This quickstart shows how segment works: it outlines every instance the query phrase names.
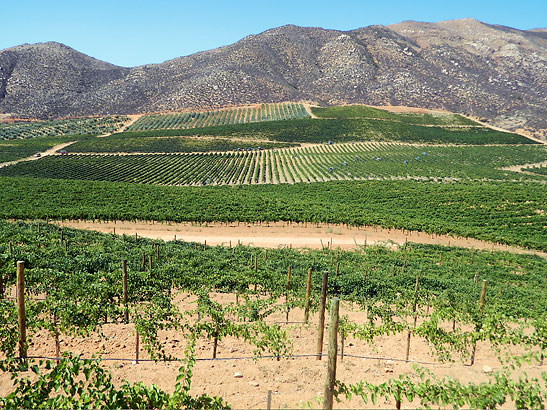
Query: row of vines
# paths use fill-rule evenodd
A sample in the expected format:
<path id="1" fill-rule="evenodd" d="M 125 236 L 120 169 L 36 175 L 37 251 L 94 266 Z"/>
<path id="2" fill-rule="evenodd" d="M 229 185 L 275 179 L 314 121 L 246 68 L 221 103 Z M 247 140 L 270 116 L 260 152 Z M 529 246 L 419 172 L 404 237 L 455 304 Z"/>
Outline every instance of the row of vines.
<path id="1" fill-rule="evenodd" d="M 15 283 L 15 261 L 24 261 L 26 275 L 28 336 L 45 331 L 55 334 L 86 335 L 97 332 L 107 323 L 130 321 L 141 337 L 149 357 L 159 360 L 172 358 L 159 337 L 161 330 L 176 329 L 189 345 L 180 377 L 189 385 L 196 338 L 220 340 L 228 336 L 240 338 L 254 347 L 256 356 L 291 357 L 291 341 L 285 329 L 268 318 L 277 311 L 288 312 L 298 306 L 315 313 L 319 308 L 322 272 L 328 273 L 327 297 L 338 297 L 363 312 L 361 321 L 341 317 L 339 335 L 372 344 L 379 336 L 407 333 L 424 338 L 439 361 L 461 360 L 467 364 L 477 342 L 488 341 L 501 363 L 519 364 L 522 360 L 542 361 L 547 345 L 546 287 L 544 274 L 547 261 L 538 257 L 409 243 L 395 251 L 380 247 L 364 247 L 355 252 L 326 249 L 303 252 L 290 249 L 266 250 L 242 246 L 206 246 L 178 241 L 166 242 L 58 228 L 44 223 L 1 223 L 0 231 L 1 316 L 0 347 L 6 357 L 16 357 L 17 319 L 14 302 L 5 296 Z M 422 386 L 413 379 L 402 379 L 377 386 L 368 384 L 338 385 L 339 394 L 356 395 L 374 400 L 377 396 L 420 397 L 423 403 L 441 403 L 444 396 L 421 396 Z M 192 297 L 194 309 L 181 311 L 172 300 L 181 292 Z M 93 364 L 68 357 L 56 365 L 90 368 L 89 372 L 101 372 Z M 505 392 L 534 385 L 511 382 L 501 375 L 496 380 L 498 390 L 502 384 Z M 464 394 L 465 388 L 448 381 L 431 379 L 428 384 Z M 220 304 L 213 296 L 218 292 L 237 294 L 240 300 Z M 23 381 L 11 399 L 32 395 Z M 485 305 L 478 304 L 482 283 L 489 283 Z M 149 391 L 143 387 L 134 399 L 148 399 Z M 511 354 L 515 345 L 528 352 L 520 357 Z M 20 364 L 9 361 L 2 364 L 3 371 Z M 127 277 L 127 298 L 123 297 L 123 275 Z M 132 386 L 126 386 L 125 394 L 135 394 Z M 309 297 L 306 288 L 307 278 L 311 278 Z M 57 381 L 68 374 L 67 370 L 57 376 Z M 219 400 L 203 396 L 210 404 Z"/>

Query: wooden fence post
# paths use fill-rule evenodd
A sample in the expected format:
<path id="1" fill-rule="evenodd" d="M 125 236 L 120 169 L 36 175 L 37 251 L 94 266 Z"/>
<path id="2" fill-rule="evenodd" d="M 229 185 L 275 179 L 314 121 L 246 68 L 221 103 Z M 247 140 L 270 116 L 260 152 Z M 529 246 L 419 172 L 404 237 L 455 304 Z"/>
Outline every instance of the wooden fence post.
<path id="1" fill-rule="evenodd" d="M 127 274 L 127 262 L 124 258 L 122 261 L 122 280 L 123 292 L 124 314 L 124 322 L 127 324 L 129 321 L 128 300 L 128 295 Z"/>
<path id="2" fill-rule="evenodd" d="M 305 306 L 304 315 L 304 320 L 306 324 L 308 323 L 309 319 L 309 311 L 310 303 L 311 289 L 312 269 L 313 268 L 309 268 L 308 271 L 307 281 L 306 292 Z"/>
<path id="3" fill-rule="evenodd" d="M 139 346 L 140 342 L 139 337 L 139 333 L 137 329 L 136 332 L 136 338 L 135 355 L 135 363 L 138 364 L 139 362 Z"/>
<path id="4" fill-rule="evenodd" d="M 486 280 L 483 280 L 481 292 L 480 296 L 479 305 L 480 312 L 482 312 L 484 308 L 485 303 L 486 285 Z M 473 345 L 471 356 L 471 361 L 470 365 L 474 365 L 475 358 L 476 354 L 476 340 Z M 482 324 L 480 324 L 481 329 L 482 328 Z"/>
<path id="5" fill-rule="evenodd" d="M 322 286 L 321 303 L 319 313 L 318 333 L 317 348 L 317 360 L 321 360 L 322 354 L 323 342 L 324 330 L 325 312 L 327 292 L 328 277 L 328 273 L 326 270 L 323 274 L 322 282 Z"/>
<path id="6" fill-rule="evenodd" d="M 27 354 L 26 327 L 25 300 L 25 289 L 24 266 L 24 261 L 17 261 L 17 286 L 16 295 L 18 311 L 19 342 L 19 358 L 26 358 Z"/>
<path id="7" fill-rule="evenodd" d="M 413 328 L 415 329 L 416 328 L 417 320 L 417 300 L 419 284 L 419 275 L 417 275 L 416 278 L 414 297 L 413 308 L 413 315 L 414 323 Z M 406 356 L 405 360 L 407 361 L 409 360 L 410 344 L 412 331 L 409 328 L 407 336 Z"/>
<path id="8" fill-rule="evenodd" d="M 57 316 L 55 311 L 53 314 L 54 336 L 55 342 L 55 355 L 56 359 L 61 357 L 60 350 L 60 346 L 59 333 L 57 325 Z"/>
<path id="9" fill-rule="evenodd" d="M 324 388 L 324 394 L 323 409 L 333 409 L 333 393 L 336 376 L 337 352 L 337 338 L 339 319 L 339 298 L 333 298 L 331 302 L 331 306 L 329 320 L 329 337 L 328 352 L 327 375 Z"/>

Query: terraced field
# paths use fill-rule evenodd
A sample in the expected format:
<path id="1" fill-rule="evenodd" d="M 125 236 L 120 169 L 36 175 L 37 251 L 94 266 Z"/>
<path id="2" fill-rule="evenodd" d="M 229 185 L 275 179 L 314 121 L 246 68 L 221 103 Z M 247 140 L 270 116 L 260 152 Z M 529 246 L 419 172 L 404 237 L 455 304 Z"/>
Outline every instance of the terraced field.
<path id="1" fill-rule="evenodd" d="M 93 154 L 83 155 L 52 156 L 28 163 L 22 163 L 0 170 L 0 176 L 16 176 L 92 180 L 169 185 L 210 185 L 318 182 L 338 180 L 386 179 L 491 179 L 495 180 L 516 179 L 544 179 L 540 176 L 536 177 L 497 169 L 506 166 L 530 161 L 539 162 L 547 160 L 547 150 L 542 146 L 495 146 L 487 147 L 465 146 L 438 146 L 395 143 L 369 143 L 358 143 L 311 145 L 295 148 L 216 153 L 106 155 Z"/>
<path id="2" fill-rule="evenodd" d="M 269 121 L 296 119 L 309 118 L 310 116 L 302 104 L 290 103 L 284 103 L 280 104 L 262 104 L 258 106 L 250 107 L 232 108 L 208 111 L 196 112 L 189 112 L 173 114 L 161 114 L 147 115 L 140 118 L 134 123 L 125 129 L 128 131 L 156 130 L 161 129 L 185 129 L 235 124 L 240 124 Z"/>

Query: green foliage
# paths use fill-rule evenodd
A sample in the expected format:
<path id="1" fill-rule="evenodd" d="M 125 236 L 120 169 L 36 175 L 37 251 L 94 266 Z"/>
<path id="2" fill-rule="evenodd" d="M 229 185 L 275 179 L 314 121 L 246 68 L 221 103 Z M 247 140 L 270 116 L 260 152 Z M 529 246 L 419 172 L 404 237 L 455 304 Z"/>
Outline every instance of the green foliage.
<path id="1" fill-rule="evenodd" d="M 392 379 L 377 385 L 363 381 L 349 386 L 337 380 L 335 391 L 335 396 L 345 396 L 348 400 L 355 396 L 360 397 L 366 405 L 370 399 L 374 405 L 380 397 L 398 404 L 406 399 L 410 404 L 418 400 L 420 405 L 428 408 L 432 406 L 479 409 L 493 409 L 504 405 L 508 400 L 512 400 L 517 408 L 544 408 L 547 397 L 547 373 L 543 372 L 541 379 L 529 378 L 525 372 L 516 381 L 508 370 L 498 371 L 491 376 L 489 381 L 478 384 L 470 383 L 463 383 L 458 380 L 448 377 L 438 378 L 426 369 L 416 366 L 416 375 L 402 375 L 397 379 Z"/>
<path id="2" fill-rule="evenodd" d="M 83 359 L 67 354 L 58 362 L 44 361 L 36 362 L 32 360 L 18 365 L 8 360 L 1 363 L 0 368 L 4 371 L 11 371 L 15 389 L 5 397 L 0 399 L 0 407 L 7 409 L 27 408 L 36 409 L 72 409 L 76 408 L 133 409 L 205 408 L 214 409 L 230 408 L 220 397 L 211 397 L 205 394 L 198 397 L 192 397 L 189 392 L 191 377 L 191 368 L 194 362 L 193 358 L 187 359 L 179 371 L 175 392 L 171 394 L 164 392 L 154 385 L 146 386 L 140 382 L 131 384 L 124 380 L 120 388 L 113 385 L 112 374 L 99 365 L 101 360 Z M 33 374 L 33 377 L 19 375 L 21 371 Z"/>
<path id="3" fill-rule="evenodd" d="M 480 124 L 456 114 L 442 113 L 433 114 L 427 113 L 396 113 L 385 110 L 362 105 L 349 105 L 347 106 L 319 107 L 314 107 L 311 109 L 313 114 L 320 118 L 334 118 L 338 119 L 351 118 L 386 119 L 411 124 L 434 125 L 442 125 L 446 126 L 453 125 L 469 125 L 476 126 Z"/>

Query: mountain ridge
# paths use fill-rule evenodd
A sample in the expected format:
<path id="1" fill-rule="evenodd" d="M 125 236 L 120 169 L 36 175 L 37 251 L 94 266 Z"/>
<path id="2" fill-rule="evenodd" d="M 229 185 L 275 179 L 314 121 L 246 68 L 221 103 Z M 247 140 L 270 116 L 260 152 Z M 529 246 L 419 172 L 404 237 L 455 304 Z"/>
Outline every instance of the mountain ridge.
<path id="1" fill-rule="evenodd" d="M 14 46 L 0 51 L 0 113 L 33 118 L 50 118 L 81 115 L 120 114 L 248 104 L 263 102 L 308 101 L 321 105 L 345 103 L 360 103 L 374 105 L 402 105 L 434 109 L 443 109 L 485 119 L 494 125 L 513 130 L 527 130 L 540 136 L 547 136 L 547 29 L 521 30 L 499 25 L 491 25 L 471 18 L 430 23 L 407 21 L 386 26 L 374 25 L 346 31 L 286 25 L 248 36 L 235 43 L 154 64 L 131 67 L 120 67 L 88 56 L 60 43 L 51 42 Z"/>

